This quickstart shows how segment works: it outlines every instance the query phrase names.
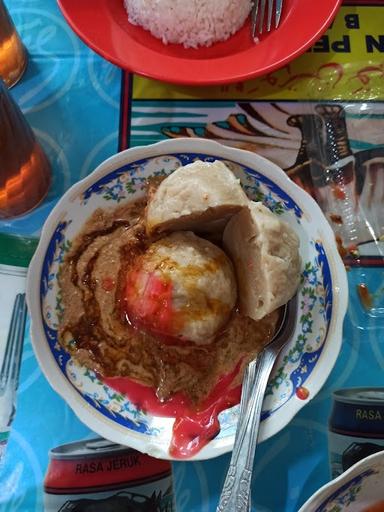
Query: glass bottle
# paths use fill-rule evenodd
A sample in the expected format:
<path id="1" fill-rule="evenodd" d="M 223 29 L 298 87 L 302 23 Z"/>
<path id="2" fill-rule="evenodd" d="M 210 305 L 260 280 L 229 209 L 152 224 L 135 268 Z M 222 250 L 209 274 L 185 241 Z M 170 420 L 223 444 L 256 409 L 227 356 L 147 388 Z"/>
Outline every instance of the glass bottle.
<path id="1" fill-rule="evenodd" d="M 36 207 L 44 198 L 48 191 L 51 179 L 50 165 L 46 156 L 21 111 L 13 99 L 2 81 L 0 79 L 0 220 L 21 215 Z"/>
<path id="2" fill-rule="evenodd" d="M 343 245 L 350 251 L 356 247 L 359 241 L 361 226 L 358 209 L 358 201 L 356 190 L 355 158 L 353 154 L 349 143 L 344 109 L 341 105 L 333 104 L 320 104 L 315 107 L 316 112 L 320 115 L 324 122 L 325 138 L 324 156 L 325 166 L 324 176 L 325 186 L 317 191 L 317 198 L 319 203 Z"/>

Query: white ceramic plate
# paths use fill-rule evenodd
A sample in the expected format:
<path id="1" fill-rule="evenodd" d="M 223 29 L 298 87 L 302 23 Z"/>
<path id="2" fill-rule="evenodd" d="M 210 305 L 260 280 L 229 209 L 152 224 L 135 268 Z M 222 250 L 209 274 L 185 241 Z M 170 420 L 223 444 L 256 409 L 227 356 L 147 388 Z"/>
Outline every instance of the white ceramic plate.
<path id="1" fill-rule="evenodd" d="M 381 510 L 384 510 L 384 450 L 366 458 L 358 462 L 341 475 L 324 486 L 315 493 L 301 508 L 298 512 L 363 512 L 366 508 L 382 502 L 382 506 Z"/>
<path id="2" fill-rule="evenodd" d="M 229 148 L 214 142 L 201 139 L 176 139 L 145 147 L 137 147 L 118 154 L 105 161 L 89 176 L 75 185 L 63 196 L 46 221 L 39 244 L 28 273 L 27 295 L 32 321 L 31 331 L 34 348 L 41 367 L 51 385 L 68 403 L 85 424 L 103 437 L 164 459 L 171 458 L 168 452 L 174 419 L 152 416 L 136 408 L 132 403 L 98 380 L 95 374 L 75 364 L 57 342 L 57 328 L 61 305 L 56 276 L 71 241 L 95 209 L 99 207 L 108 208 L 143 196 L 147 177 L 154 175 L 165 175 L 197 158 L 210 161 L 217 159 L 225 161 L 240 179 L 249 197 L 261 201 L 277 214 L 289 222 L 297 232 L 301 240 L 302 280 L 299 291 L 299 309 L 295 333 L 290 344 L 280 356 L 270 381 L 264 405 L 260 436 L 263 441 L 281 430 L 307 402 L 317 394 L 332 369 L 340 350 L 343 319 L 345 315 L 348 295 L 346 273 L 336 248 L 332 231 L 316 203 L 287 177 L 281 169 L 269 161 L 250 152 Z M 219 434 L 193 458 L 200 459 L 215 457 L 232 449 L 238 416 L 238 405 L 222 412 L 219 417 L 221 429 Z"/>

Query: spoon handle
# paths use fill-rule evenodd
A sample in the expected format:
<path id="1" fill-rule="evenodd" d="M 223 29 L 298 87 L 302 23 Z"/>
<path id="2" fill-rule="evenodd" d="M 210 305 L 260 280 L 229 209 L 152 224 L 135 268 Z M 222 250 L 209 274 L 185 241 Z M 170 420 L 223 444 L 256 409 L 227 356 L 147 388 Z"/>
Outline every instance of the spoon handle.
<path id="1" fill-rule="evenodd" d="M 245 372 L 242 391 L 239 422 L 230 464 L 216 512 L 248 512 L 250 508 L 250 496 L 252 472 L 260 422 L 261 411 L 268 380 L 276 358 L 276 352 L 267 348 L 261 352 L 257 358 L 250 362 Z"/>

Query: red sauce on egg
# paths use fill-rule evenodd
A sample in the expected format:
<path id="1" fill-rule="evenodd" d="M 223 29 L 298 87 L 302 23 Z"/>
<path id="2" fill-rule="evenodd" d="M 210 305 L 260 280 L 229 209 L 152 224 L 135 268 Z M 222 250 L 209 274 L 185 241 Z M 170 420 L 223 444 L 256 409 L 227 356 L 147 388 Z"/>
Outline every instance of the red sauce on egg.
<path id="1" fill-rule="evenodd" d="M 171 281 L 160 278 L 155 273 L 145 274 L 135 270 L 127 274 L 125 297 L 125 301 L 126 313 L 130 324 L 163 336 L 172 336 L 174 321 L 174 312 L 172 304 L 172 298 L 173 286 Z M 144 290 L 141 294 L 137 289 L 137 282 L 141 279 L 146 279 Z"/>

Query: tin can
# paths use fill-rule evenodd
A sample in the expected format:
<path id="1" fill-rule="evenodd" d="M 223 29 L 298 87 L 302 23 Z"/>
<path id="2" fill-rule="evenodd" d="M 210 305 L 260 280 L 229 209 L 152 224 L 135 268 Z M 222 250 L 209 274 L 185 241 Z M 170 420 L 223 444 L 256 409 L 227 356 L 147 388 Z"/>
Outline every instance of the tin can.
<path id="1" fill-rule="evenodd" d="M 114 444 L 101 438 L 67 444 L 53 449 L 50 453 L 50 461 L 44 483 L 44 512 L 174 512 L 175 506 L 173 491 L 172 470 L 170 462 L 156 459 L 126 447 Z"/>
<path id="2" fill-rule="evenodd" d="M 384 449 L 384 388 L 364 388 L 341 389 L 333 393 L 333 406 L 329 423 L 329 455 L 332 478 L 335 478 L 361 459 Z"/>

